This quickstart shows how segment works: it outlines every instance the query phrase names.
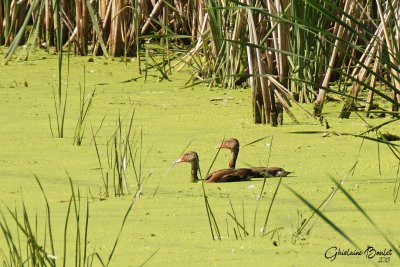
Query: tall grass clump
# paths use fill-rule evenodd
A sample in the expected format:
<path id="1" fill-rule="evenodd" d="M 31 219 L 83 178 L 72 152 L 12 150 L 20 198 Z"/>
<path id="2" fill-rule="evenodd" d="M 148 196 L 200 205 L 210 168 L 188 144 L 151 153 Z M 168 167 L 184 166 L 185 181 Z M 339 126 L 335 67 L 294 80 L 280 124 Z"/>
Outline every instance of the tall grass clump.
<path id="1" fill-rule="evenodd" d="M 92 130 L 92 132 L 98 160 L 101 172 L 103 188 L 105 197 L 108 197 L 111 193 L 115 196 L 120 196 L 130 194 L 130 188 L 135 184 L 137 188 L 141 190 L 144 184 L 151 175 L 151 172 L 146 172 L 144 168 L 150 151 L 145 154 L 143 142 L 143 134 L 142 130 L 138 131 L 134 129 L 134 118 L 135 110 L 133 110 L 129 122 L 128 126 L 124 125 L 124 117 L 123 119 L 119 113 L 116 123 L 116 128 L 113 134 L 108 140 L 106 144 L 106 167 L 103 162 L 102 155 L 100 152 L 100 147 Z M 110 189 L 110 182 L 112 186 Z"/>
<path id="2" fill-rule="evenodd" d="M 90 211 L 89 198 L 87 197 L 84 203 L 80 202 L 82 198 L 79 188 L 75 189 L 71 177 L 67 174 L 69 179 L 71 194 L 68 202 L 68 206 L 64 223 L 64 229 L 62 236 L 54 233 L 52 225 L 54 223 L 49 202 L 43 187 L 38 177 L 35 177 L 45 200 L 46 214 L 42 217 L 39 213 L 32 217 L 27 208 L 24 201 L 22 201 L 22 213 L 18 212 L 17 208 L 13 209 L 5 205 L 5 212 L 0 208 L 0 229 L 5 241 L 0 248 L 0 255 L 3 265 L 8 267 L 21 266 L 55 266 L 59 265 L 66 266 L 96 266 L 96 262 L 101 266 L 109 266 L 121 237 L 122 231 L 126 223 L 127 218 L 137 200 L 139 195 L 139 191 L 137 191 L 125 214 L 119 231 L 117 237 L 109 254 L 104 258 L 99 252 L 93 251 L 88 251 L 90 219 Z M 55 243 L 62 238 L 63 247 L 61 252 L 55 251 Z M 155 255 L 156 251 L 146 261 Z M 39 220 L 44 217 L 44 221 Z"/>
<path id="3" fill-rule="evenodd" d="M 158 70 L 162 79 L 168 79 L 167 71 L 180 70 L 186 65 L 192 72 L 192 77 L 213 86 L 233 88 L 249 84 L 251 88 L 254 123 L 276 126 L 282 123 L 281 119 L 284 110 L 296 124 L 297 120 L 291 110 L 292 102 L 313 102 L 313 115 L 320 118 L 326 98 L 330 97 L 343 102 L 340 118 L 349 118 L 351 112 L 362 111 L 368 114 L 375 108 L 393 116 L 399 116 L 400 91 L 399 66 L 400 4 L 398 0 L 392 1 L 287 0 L 263 1 L 246 0 L 232 1 L 215 0 L 211 1 L 88 1 L 36 1 L 1 1 L 0 18 L 0 43 L 10 47 L 5 55 L 8 61 L 19 45 L 31 41 L 33 45 L 52 46 L 61 55 L 64 47 L 71 44 L 76 55 L 126 56 L 136 56 L 139 62 L 139 72 L 146 71 L 148 63 Z M 161 63 L 148 51 L 147 43 L 151 47 L 159 47 L 162 52 Z M 58 93 L 59 122 L 62 129 L 61 101 Z M 391 105 L 391 111 L 379 104 L 383 100 Z M 31 23 L 31 37 L 23 38 Z M 57 136 L 63 136 L 63 131 L 59 128 Z"/>
<path id="4" fill-rule="evenodd" d="M 7 245 L 8 251 L 1 250 L 4 266 L 57 266 L 56 262 L 62 258 L 63 267 L 65 266 L 68 258 L 72 259 L 69 264 L 74 261 L 74 266 L 85 266 L 89 259 L 87 248 L 88 243 L 89 219 L 89 203 L 87 198 L 86 204 L 86 212 L 82 213 L 80 190 L 78 189 L 77 196 L 70 176 L 71 196 L 68 203 L 68 207 L 64 225 L 63 242 L 63 252 L 59 254 L 55 252 L 55 246 L 56 238 L 52 226 L 53 222 L 49 203 L 43 187 L 38 177 L 34 176 L 37 182 L 43 195 L 45 202 L 46 212 L 43 223 L 38 220 L 42 216 L 35 215 L 33 222 L 23 200 L 22 203 L 22 216 L 20 216 L 16 209 L 12 211 L 9 207 L 5 207 L 9 214 L 7 217 L 1 210 L 2 219 L 0 222 L 0 226 Z M 75 234 L 74 250 L 71 255 L 67 249 L 68 243 L 68 239 L 71 235 L 69 231 Z M 72 227 L 70 217 L 71 211 L 74 219 Z M 39 232 L 43 234 L 43 237 L 38 236 Z M 14 227 L 10 225 L 16 225 L 16 232 Z M 38 229 L 41 225 L 44 229 Z"/>

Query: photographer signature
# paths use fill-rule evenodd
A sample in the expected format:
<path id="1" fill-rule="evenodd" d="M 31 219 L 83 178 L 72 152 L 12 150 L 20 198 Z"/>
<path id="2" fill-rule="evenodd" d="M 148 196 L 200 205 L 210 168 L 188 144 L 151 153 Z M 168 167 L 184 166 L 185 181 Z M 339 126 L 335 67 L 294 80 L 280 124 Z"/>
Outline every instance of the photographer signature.
<path id="1" fill-rule="evenodd" d="M 381 249 L 377 249 L 372 246 L 368 246 L 364 251 L 357 249 L 349 249 L 351 248 L 343 249 L 336 246 L 331 246 L 333 247 L 328 248 L 325 253 L 325 258 L 331 261 L 334 261 L 337 257 L 342 256 L 355 257 L 364 256 L 368 259 L 373 259 L 377 257 L 379 263 L 386 263 L 390 262 L 390 258 L 393 252 L 392 249 L 386 249 L 388 248 Z"/>

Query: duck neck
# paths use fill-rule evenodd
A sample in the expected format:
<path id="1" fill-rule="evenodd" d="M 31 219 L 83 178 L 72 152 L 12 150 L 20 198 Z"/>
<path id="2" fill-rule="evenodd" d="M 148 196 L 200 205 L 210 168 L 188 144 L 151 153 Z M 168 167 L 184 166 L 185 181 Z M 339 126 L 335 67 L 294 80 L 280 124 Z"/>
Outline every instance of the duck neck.
<path id="1" fill-rule="evenodd" d="M 191 182 L 194 183 L 199 181 L 197 174 L 198 173 L 199 165 L 197 161 L 192 161 L 191 164 Z"/>
<path id="2" fill-rule="evenodd" d="M 239 148 L 235 148 L 231 150 L 231 155 L 229 163 L 229 168 L 233 168 L 234 169 L 236 165 L 236 161 L 239 153 Z"/>

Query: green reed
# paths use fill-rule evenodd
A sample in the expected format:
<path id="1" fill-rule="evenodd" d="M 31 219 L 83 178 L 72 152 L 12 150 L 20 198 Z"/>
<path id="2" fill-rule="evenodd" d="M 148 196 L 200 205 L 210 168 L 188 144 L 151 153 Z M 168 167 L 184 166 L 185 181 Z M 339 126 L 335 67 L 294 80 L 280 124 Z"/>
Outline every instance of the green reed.
<path id="1" fill-rule="evenodd" d="M 112 260 L 123 230 L 126 224 L 127 218 L 140 195 L 141 188 L 137 190 L 124 215 L 117 237 L 109 254 L 104 258 L 98 252 L 88 253 L 90 218 L 90 210 L 89 199 L 87 196 L 85 203 L 81 203 L 82 197 L 79 188 L 76 189 L 69 174 L 67 173 L 70 185 L 71 195 L 68 202 L 68 206 L 64 223 L 64 230 L 62 234 L 62 241 L 63 249 L 61 253 L 57 253 L 55 249 L 55 244 L 60 236 L 54 234 L 53 227 L 53 218 L 48 200 L 44 189 L 38 177 L 34 176 L 40 188 L 45 202 L 46 212 L 44 217 L 45 223 L 39 223 L 37 213 L 33 221 L 23 200 L 21 216 L 17 211 L 5 206 L 8 216 L 0 208 L 0 227 L 5 241 L 0 249 L 0 255 L 3 265 L 7 267 L 26 266 L 57 266 L 58 259 L 62 257 L 62 266 L 93 266 L 94 259 L 102 266 L 109 266 Z M 43 226 L 43 238 L 38 236 L 40 226 Z M 145 262 L 155 255 L 156 251 Z"/>
<path id="2" fill-rule="evenodd" d="M 79 113 L 76 126 L 73 140 L 73 144 L 76 145 L 81 146 L 82 142 L 84 136 L 86 121 L 89 111 L 92 106 L 93 98 L 94 98 L 96 89 L 95 89 L 90 93 L 86 96 L 86 70 L 84 65 L 83 72 L 83 90 L 80 84 L 79 85 L 80 98 L 78 99 L 80 100 L 79 105 Z"/>
<path id="3" fill-rule="evenodd" d="M 137 131 L 134 128 L 134 118 L 135 110 L 133 110 L 129 121 L 129 125 L 125 126 L 124 122 L 125 118 L 121 118 L 120 113 L 116 121 L 116 128 L 113 134 L 107 141 L 106 148 L 107 166 L 103 166 L 102 153 L 99 144 L 96 140 L 96 137 L 92 127 L 92 139 L 94 143 L 101 173 L 103 188 L 105 192 L 105 197 L 108 197 L 110 193 L 110 183 L 111 181 L 113 194 L 115 196 L 120 196 L 130 194 L 130 187 L 133 180 L 136 184 L 136 188 L 142 188 L 144 184 L 151 176 L 151 172 L 145 172 L 145 166 L 151 150 L 149 150 L 145 155 L 144 148 L 143 133 L 141 129 L 137 137 Z"/>

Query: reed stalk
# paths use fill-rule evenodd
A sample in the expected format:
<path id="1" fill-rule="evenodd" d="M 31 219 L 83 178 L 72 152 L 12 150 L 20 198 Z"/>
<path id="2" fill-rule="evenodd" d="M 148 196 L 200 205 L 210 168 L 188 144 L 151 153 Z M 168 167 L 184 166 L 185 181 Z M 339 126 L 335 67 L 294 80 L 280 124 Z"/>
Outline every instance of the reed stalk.
<path id="1" fill-rule="evenodd" d="M 125 213 L 117 236 L 110 252 L 105 259 L 97 252 L 90 254 L 88 252 L 90 219 L 90 210 L 89 199 L 87 196 L 84 205 L 81 202 L 80 189 L 76 189 L 69 174 L 67 173 L 70 185 L 71 193 L 68 204 L 64 225 L 64 231 L 61 236 L 63 248 L 62 254 L 57 254 L 54 248 L 55 243 L 60 236 L 56 235 L 53 236 L 52 223 L 53 218 L 48 200 L 43 187 L 38 177 L 34 176 L 39 186 L 44 198 L 46 210 L 46 216 L 39 216 L 44 218 L 46 223 L 39 224 L 37 214 L 34 218 L 33 223 L 23 200 L 22 203 L 22 216 L 20 217 L 18 211 L 5 206 L 9 215 L 8 218 L 0 208 L 0 232 L 4 236 L 5 246 L 0 249 L 0 256 L 5 266 L 57 266 L 56 258 L 63 257 L 62 266 L 67 266 L 67 259 L 70 266 L 72 261 L 74 266 L 91 266 L 96 258 L 101 266 L 109 266 L 112 260 L 123 230 L 127 219 L 140 195 L 141 189 L 136 190 L 134 197 Z M 43 240 L 37 237 L 38 229 L 41 224 L 44 228 L 44 236 Z M 149 261 L 158 251 L 158 249 L 145 260 L 145 262 Z M 74 234 L 75 236 L 74 245 L 70 243 Z M 70 225 L 72 220 L 75 226 Z M 48 243 L 50 247 L 50 252 L 47 246 Z M 73 249 L 69 249 L 72 245 Z"/>
<path id="2" fill-rule="evenodd" d="M 394 203 L 396 203 L 399 195 L 400 189 L 400 161 L 399 161 L 397 166 L 397 170 L 396 174 L 397 178 L 395 183 L 393 191 L 393 195 Z"/>
<path id="3" fill-rule="evenodd" d="M 144 78 L 148 77 L 149 67 L 158 71 L 160 80 L 167 79 L 174 68 L 177 72 L 186 66 L 192 71 L 193 85 L 200 83 L 231 88 L 251 85 L 254 122 L 276 126 L 283 122 L 282 115 L 284 110 L 296 124 L 296 119 L 290 109 L 293 102 L 314 102 L 313 116 L 319 117 L 328 94 L 336 95 L 346 101 L 340 116 L 347 119 L 352 112 L 360 109 L 359 103 L 368 104 L 367 111 L 379 97 L 391 104 L 391 110 L 383 110 L 395 117 L 400 107 L 399 48 L 398 40 L 400 35 L 399 18 L 399 1 L 366 1 L 362 2 L 317 0 L 273 0 L 257 1 L 249 0 L 227 1 L 218 0 L 208 1 L 141 1 L 135 0 L 101 1 L 64 1 L 46 0 L 19 1 L 2 0 L 0 5 L 0 43 L 10 47 L 5 54 L 5 64 L 9 61 L 19 45 L 29 43 L 28 50 L 35 44 L 47 49 L 54 45 L 62 63 L 62 47 L 73 43 L 75 55 L 89 54 L 111 56 L 136 56 L 140 72 L 144 71 Z M 63 137 L 63 106 L 58 88 L 58 136 Z M 29 38 L 25 38 L 25 32 L 33 23 Z M 161 47 L 155 54 L 152 50 L 157 46 Z M 183 54 L 175 53 L 177 47 Z M 385 86 L 389 91 L 381 90 Z"/>
<path id="4" fill-rule="evenodd" d="M 103 37 L 102 33 L 99 27 L 99 21 L 92 6 L 92 5 L 89 0 L 86 0 L 86 3 L 89 15 L 90 15 L 90 18 L 93 23 L 93 27 L 97 36 L 95 37 L 98 39 L 98 43 L 100 43 L 100 46 L 105 57 L 108 57 L 108 53 L 106 47 Z M 94 51 L 96 49 L 95 47 Z"/>
<path id="5" fill-rule="evenodd" d="M 80 84 L 79 86 L 80 90 L 80 92 L 79 113 L 76 126 L 73 140 L 73 144 L 76 145 L 80 146 L 82 143 L 84 135 L 86 122 L 87 117 L 91 107 L 92 107 L 92 104 L 96 89 L 93 90 L 90 94 L 86 96 L 86 70 L 84 65 L 83 72 L 83 90 Z"/>
<path id="6" fill-rule="evenodd" d="M 6 43 L 11 42 L 10 46 L 6 53 L 4 55 L 5 61 L 5 65 L 9 61 L 11 57 L 15 52 L 18 46 L 23 40 L 24 34 L 29 21 L 32 16 L 34 10 L 35 10 L 39 0 L 34 0 L 27 11 L 27 14 L 23 14 L 21 17 L 21 21 L 22 21 L 21 25 L 18 25 L 17 18 L 19 16 L 18 12 L 21 8 L 22 9 L 26 8 L 26 3 L 23 3 L 21 7 L 15 7 L 14 5 L 14 10 L 18 10 L 14 13 L 12 17 L 11 27 L 12 29 L 15 25 L 15 28 L 19 30 L 17 31 L 14 38 L 12 32 L 9 31 L 7 36 Z M 16 1 L 11 2 L 14 4 L 15 2 Z"/>
<path id="7" fill-rule="evenodd" d="M 274 203 L 279 189 L 282 181 L 282 175 L 279 179 L 278 183 L 275 190 L 270 203 L 267 213 L 264 223 L 263 227 L 262 228 L 262 234 L 265 235 L 266 235 L 266 230 L 269 219 L 272 209 L 273 203 Z"/>
<path id="8" fill-rule="evenodd" d="M 136 188 L 142 189 L 146 181 L 150 178 L 152 173 L 145 170 L 146 163 L 151 151 L 150 149 L 147 154 L 144 154 L 144 140 L 142 130 L 137 138 L 134 128 L 134 118 L 135 110 L 133 110 L 129 120 L 129 124 L 126 128 L 124 124 L 125 116 L 123 119 L 119 114 L 116 124 L 117 126 L 113 134 L 106 143 L 106 155 L 108 164 L 108 168 L 102 164 L 102 153 L 99 145 L 96 139 L 95 134 L 92 127 L 92 139 L 95 145 L 96 153 L 99 164 L 99 168 L 101 172 L 102 184 L 105 194 L 105 198 L 109 197 L 110 190 L 113 190 L 115 197 L 130 194 L 130 186 L 129 178 L 136 181 Z M 111 177 L 113 183 L 113 187 L 109 189 L 109 177 Z"/>
<path id="9" fill-rule="evenodd" d="M 5 39 L 4 37 L 5 35 L 3 21 L 4 23 L 4 10 L 8 10 L 6 9 L 4 9 L 4 5 L 6 1 L 0 1 L 0 21 L 3 23 L 0 23 L 0 45 L 4 45 Z"/>
<path id="10" fill-rule="evenodd" d="M 261 200 L 261 196 L 262 196 L 264 192 L 267 179 L 263 179 L 263 181 L 261 189 L 257 199 L 257 202 L 255 208 L 253 223 L 253 237 L 255 237 L 256 230 L 256 226 L 257 216 L 259 205 Z M 269 150 L 266 165 L 268 168 L 272 151 L 273 137 L 272 135 L 269 145 Z M 265 138 L 266 137 L 255 140 L 255 141 L 250 143 L 243 146 L 244 147 L 248 145 L 262 140 L 265 139 Z M 265 233 L 265 228 L 262 228 L 263 233 Z M 272 200 L 271 202 L 271 207 L 272 205 Z M 267 218 L 266 221 L 268 221 Z"/>

